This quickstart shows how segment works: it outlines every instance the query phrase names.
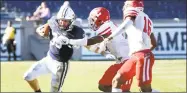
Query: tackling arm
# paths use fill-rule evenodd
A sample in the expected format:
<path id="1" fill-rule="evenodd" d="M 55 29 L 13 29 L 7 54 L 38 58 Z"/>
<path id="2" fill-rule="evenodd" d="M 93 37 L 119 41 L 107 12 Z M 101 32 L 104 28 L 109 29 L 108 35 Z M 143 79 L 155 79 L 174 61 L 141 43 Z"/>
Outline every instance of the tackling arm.
<path id="1" fill-rule="evenodd" d="M 107 36 L 109 35 L 104 35 L 100 36 L 95 36 L 89 39 L 88 40 L 85 36 L 83 39 L 70 39 L 69 44 L 75 45 L 84 46 L 94 45 L 94 44 L 102 42 L 104 39 L 105 38 L 109 37 Z"/>
<path id="2" fill-rule="evenodd" d="M 106 46 L 102 44 L 104 44 L 105 43 L 100 43 L 99 47 L 98 44 L 89 46 L 85 46 L 87 49 L 93 52 L 98 53 L 104 56 L 108 59 L 115 59 L 117 58 L 108 51 L 106 51 Z M 102 47 L 102 48 L 101 49 L 101 47 Z"/>

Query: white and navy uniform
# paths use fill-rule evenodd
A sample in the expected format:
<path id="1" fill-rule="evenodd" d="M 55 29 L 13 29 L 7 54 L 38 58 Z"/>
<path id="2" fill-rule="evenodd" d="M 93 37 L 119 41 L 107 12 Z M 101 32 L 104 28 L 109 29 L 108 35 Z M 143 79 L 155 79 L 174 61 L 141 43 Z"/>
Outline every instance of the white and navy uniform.
<path id="1" fill-rule="evenodd" d="M 42 74 L 51 73 L 52 73 L 51 88 L 51 92 L 57 92 L 61 91 L 61 88 L 64 82 L 68 69 L 69 64 L 68 64 L 71 57 L 73 53 L 73 46 L 71 45 L 63 45 L 63 42 L 59 41 L 59 39 L 58 38 L 63 35 L 64 36 L 68 37 L 70 39 L 82 39 L 84 36 L 84 31 L 83 29 L 79 27 L 74 25 L 72 30 L 70 31 L 64 31 L 61 29 L 59 27 L 55 16 L 48 20 L 48 23 L 51 29 L 49 34 L 50 40 L 49 50 L 46 57 L 34 64 L 32 66 L 25 74 L 24 77 L 24 79 L 29 81 L 33 80 Z"/>

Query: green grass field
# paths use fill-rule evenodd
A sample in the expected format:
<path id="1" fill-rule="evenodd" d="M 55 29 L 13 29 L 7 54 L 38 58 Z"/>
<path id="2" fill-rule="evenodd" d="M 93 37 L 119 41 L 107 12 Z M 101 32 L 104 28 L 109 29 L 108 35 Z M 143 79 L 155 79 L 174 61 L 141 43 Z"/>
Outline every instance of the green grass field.
<path id="1" fill-rule="evenodd" d="M 91 61 L 93 62 L 87 61 L 81 61 L 83 62 L 77 61 L 71 61 L 69 71 L 63 86 L 63 92 L 99 92 L 98 88 L 97 90 L 98 81 L 107 67 L 112 64 L 114 63 L 110 61 L 105 62 L 103 61 Z M 153 68 L 153 78 L 152 87 L 162 92 L 186 92 L 186 60 L 156 60 L 155 64 Z M 22 62 L 1 62 L 1 92 L 32 92 L 31 88 L 29 86 L 23 79 L 23 75 L 26 70 L 33 64 L 33 61 L 24 61 Z M 42 91 L 49 92 L 50 88 L 50 80 L 51 76 L 49 75 L 44 75 L 40 77 L 39 76 L 39 81 Z M 136 85 L 136 80 L 135 78 L 131 89 L 132 92 L 138 92 L 138 88 Z"/>

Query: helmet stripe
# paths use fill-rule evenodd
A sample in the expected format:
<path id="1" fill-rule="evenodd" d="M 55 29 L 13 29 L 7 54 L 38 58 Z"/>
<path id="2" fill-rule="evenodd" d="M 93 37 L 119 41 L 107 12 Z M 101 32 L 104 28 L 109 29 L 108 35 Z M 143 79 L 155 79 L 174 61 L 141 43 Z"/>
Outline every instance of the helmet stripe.
<path id="1" fill-rule="evenodd" d="M 67 7 L 64 14 L 64 19 L 67 12 L 68 8 L 68 7 Z"/>

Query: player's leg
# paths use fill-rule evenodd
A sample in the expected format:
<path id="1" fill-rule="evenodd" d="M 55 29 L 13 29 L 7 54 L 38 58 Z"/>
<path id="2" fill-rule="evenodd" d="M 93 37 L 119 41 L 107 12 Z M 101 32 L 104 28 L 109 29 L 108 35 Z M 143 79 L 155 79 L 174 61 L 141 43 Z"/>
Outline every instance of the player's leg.
<path id="1" fill-rule="evenodd" d="M 130 79 L 125 81 L 126 82 L 122 84 L 121 87 L 122 92 L 130 92 L 131 87 L 133 80 L 133 78 Z"/>
<path id="2" fill-rule="evenodd" d="M 41 60 L 32 65 L 30 69 L 24 74 L 24 80 L 26 80 L 32 89 L 36 92 L 41 92 L 38 81 L 36 78 L 41 75 L 44 74 L 49 73 L 49 72 L 46 66 L 46 61 L 48 60 L 46 57 Z"/>
<path id="3" fill-rule="evenodd" d="M 10 40 L 7 40 L 7 46 L 6 44 L 8 55 L 8 61 L 12 60 L 11 59 L 11 44 Z"/>
<path id="4" fill-rule="evenodd" d="M 14 39 L 12 43 L 13 48 L 12 52 L 13 52 L 14 61 L 16 61 L 17 57 L 16 56 L 16 44 L 14 43 Z"/>
<path id="5" fill-rule="evenodd" d="M 69 62 L 57 62 L 56 60 L 55 64 L 51 65 L 49 68 L 52 73 L 51 88 L 50 92 L 61 92 L 62 90 L 61 89 L 67 74 L 68 69 L 69 65 Z"/>
<path id="6" fill-rule="evenodd" d="M 120 64 L 114 64 L 109 67 L 105 72 L 101 79 L 99 81 L 99 86 L 98 87 L 100 91 L 107 92 L 111 92 L 112 86 L 112 80 L 116 74 L 118 70 L 119 70 L 123 63 L 118 63 Z"/>
<path id="7" fill-rule="evenodd" d="M 138 58 L 136 69 L 136 74 L 138 86 L 139 86 L 141 91 L 144 92 L 151 92 L 152 90 L 151 84 L 152 78 L 152 67 L 154 63 L 154 55 L 150 52 L 144 52 L 146 53 L 142 52 L 144 53 L 140 53 L 136 55 L 134 55 Z"/>
<path id="8" fill-rule="evenodd" d="M 131 81 L 133 77 L 135 74 L 135 61 L 137 60 L 131 59 L 130 59 L 126 61 L 118 71 L 114 78 L 113 77 L 112 84 L 112 92 L 122 92 L 122 89 L 120 88 L 123 88 L 123 91 L 127 91 L 127 93 L 130 89 L 130 87 L 132 83 L 132 81 Z"/>

